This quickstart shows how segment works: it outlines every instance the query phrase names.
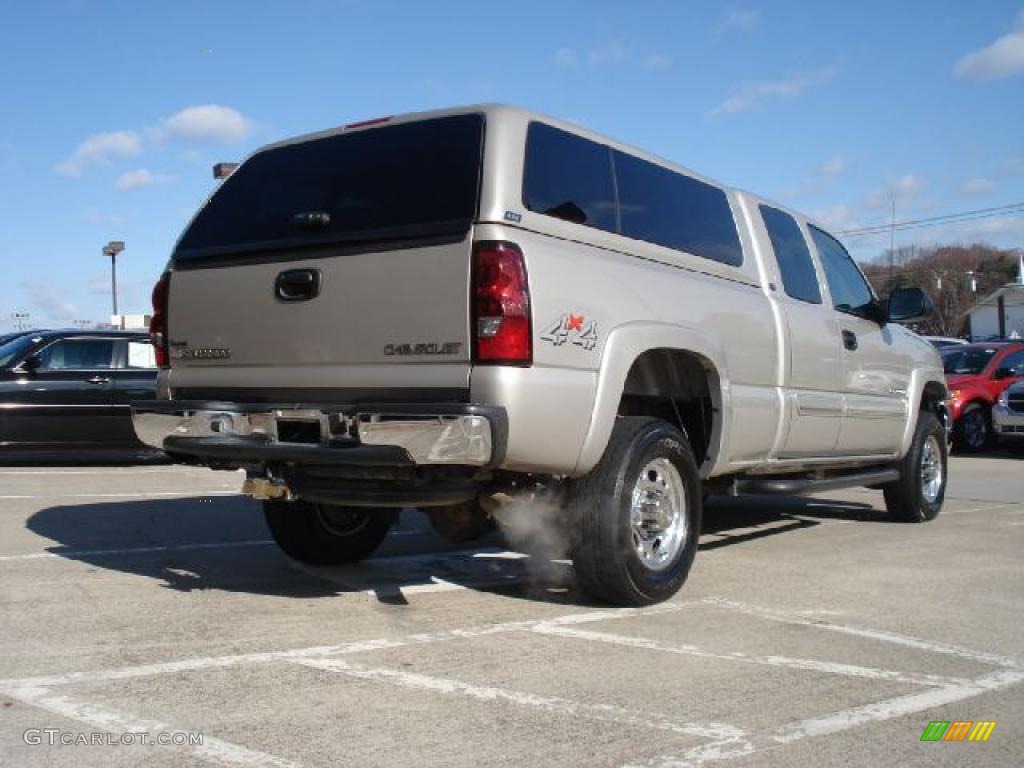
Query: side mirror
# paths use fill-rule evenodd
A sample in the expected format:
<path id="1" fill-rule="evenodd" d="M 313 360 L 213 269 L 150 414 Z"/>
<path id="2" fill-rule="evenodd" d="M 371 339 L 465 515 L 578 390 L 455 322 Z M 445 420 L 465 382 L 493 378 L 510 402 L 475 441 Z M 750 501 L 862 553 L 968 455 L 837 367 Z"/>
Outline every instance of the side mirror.
<path id="1" fill-rule="evenodd" d="M 33 373 L 41 367 L 42 361 L 37 355 L 31 355 L 20 362 L 13 370 L 17 373 Z"/>
<path id="2" fill-rule="evenodd" d="M 935 309 L 932 300 L 922 289 L 913 287 L 895 289 L 890 295 L 887 304 L 887 322 L 915 322 L 923 320 L 932 315 Z"/>

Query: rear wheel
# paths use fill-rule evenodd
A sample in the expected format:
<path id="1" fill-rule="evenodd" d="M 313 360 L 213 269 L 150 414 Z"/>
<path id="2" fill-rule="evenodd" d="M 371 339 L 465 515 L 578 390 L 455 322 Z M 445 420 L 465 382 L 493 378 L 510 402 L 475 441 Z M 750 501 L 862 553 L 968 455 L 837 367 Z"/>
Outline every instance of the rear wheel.
<path id="1" fill-rule="evenodd" d="M 947 479 L 947 449 L 944 429 L 936 416 L 929 412 L 921 412 L 919 416 L 912 445 L 908 453 L 900 463 L 900 478 L 883 486 L 886 508 L 892 518 L 908 522 L 925 522 L 934 519 L 939 513 L 943 502 Z"/>
<path id="2" fill-rule="evenodd" d="M 981 403 L 971 403 L 966 407 L 957 421 L 954 430 L 954 447 L 958 450 L 966 452 L 977 452 L 986 448 L 991 438 L 991 417 L 989 409 Z"/>
<path id="3" fill-rule="evenodd" d="M 326 505 L 303 501 L 287 501 L 271 500 L 264 502 L 265 519 L 275 541 L 285 553 L 297 560 L 314 565 L 332 565 L 353 562 L 366 558 L 380 545 L 397 517 L 399 510 Z"/>
<path id="4" fill-rule="evenodd" d="M 686 437 L 669 423 L 649 417 L 619 417 L 600 463 L 588 474 L 569 487 L 570 514 L 576 528 L 573 561 L 581 587 L 591 595 L 618 605 L 643 605 L 663 601 L 676 593 L 685 581 L 695 556 L 701 527 L 702 490 L 694 455 Z"/>

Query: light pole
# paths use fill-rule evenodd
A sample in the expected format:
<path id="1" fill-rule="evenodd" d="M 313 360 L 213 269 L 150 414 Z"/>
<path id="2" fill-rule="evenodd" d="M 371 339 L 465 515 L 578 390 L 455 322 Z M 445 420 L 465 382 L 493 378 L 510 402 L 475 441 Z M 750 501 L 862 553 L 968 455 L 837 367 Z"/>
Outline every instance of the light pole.
<path id="1" fill-rule="evenodd" d="M 111 257 L 111 280 L 112 302 L 112 316 L 118 316 L 116 273 L 116 256 L 125 249 L 125 243 L 122 241 L 110 241 L 102 250 L 103 255 Z"/>

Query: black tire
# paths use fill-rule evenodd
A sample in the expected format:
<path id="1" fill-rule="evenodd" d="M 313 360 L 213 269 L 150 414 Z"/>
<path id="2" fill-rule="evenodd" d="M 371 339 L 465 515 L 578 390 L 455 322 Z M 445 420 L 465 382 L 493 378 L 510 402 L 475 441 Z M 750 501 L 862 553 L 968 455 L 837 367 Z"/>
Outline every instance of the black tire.
<path id="1" fill-rule="evenodd" d="M 900 463 L 900 479 L 882 486 L 887 510 L 891 518 L 905 522 L 926 522 L 934 519 L 940 513 L 948 478 L 948 461 L 945 431 L 937 417 L 932 412 L 920 412 L 911 448 Z M 940 474 L 937 490 L 926 493 L 926 472 L 925 461 L 937 460 Z"/>
<path id="2" fill-rule="evenodd" d="M 359 561 L 373 553 L 382 542 L 397 517 L 399 510 L 337 506 L 298 501 L 268 500 L 263 503 L 266 522 L 275 541 L 286 554 L 301 562 L 313 565 L 335 565 Z"/>
<path id="3" fill-rule="evenodd" d="M 569 518 L 574 526 L 573 561 L 580 587 L 592 596 L 616 605 L 629 606 L 647 605 L 668 599 L 677 592 L 686 580 L 697 550 L 701 527 L 702 489 L 695 458 L 687 438 L 676 428 L 664 421 L 648 417 L 619 417 L 604 454 L 593 471 L 568 486 Z M 666 459 L 678 476 L 680 487 L 674 497 L 684 503 L 673 519 L 685 521 L 685 532 L 678 537 L 678 544 L 665 551 L 666 560 L 652 568 L 638 553 L 636 532 L 631 517 L 633 495 L 642 471 L 659 459 Z M 672 477 L 668 466 L 662 462 L 665 477 Z M 652 483 L 657 476 L 657 472 L 646 476 Z"/>
<path id="4" fill-rule="evenodd" d="M 992 426 L 990 409 L 982 403 L 976 402 L 968 404 L 961 414 L 954 427 L 954 447 L 957 451 L 967 453 L 974 453 L 982 451 L 990 445 L 992 437 Z"/>

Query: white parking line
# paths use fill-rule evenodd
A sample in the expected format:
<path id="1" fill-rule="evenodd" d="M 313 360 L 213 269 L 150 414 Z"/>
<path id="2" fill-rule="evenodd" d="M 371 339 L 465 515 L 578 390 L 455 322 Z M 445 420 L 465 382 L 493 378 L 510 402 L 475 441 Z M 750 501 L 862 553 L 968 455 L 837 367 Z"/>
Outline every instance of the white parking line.
<path id="1" fill-rule="evenodd" d="M 160 733 L 179 732 L 183 730 L 166 723 L 132 716 L 60 694 L 56 694 L 44 688 L 31 688 L 21 687 L 2 691 L 7 695 L 24 703 L 113 734 L 147 733 L 152 741 Z M 185 746 L 162 745 L 171 750 L 187 750 L 200 759 L 228 766 L 246 766 L 274 768 L 298 768 L 299 764 L 262 752 L 257 751 L 210 736 L 204 733 L 201 744 Z M 148 745 L 139 749 L 152 749 Z"/>
<path id="2" fill-rule="evenodd" d="M 541 623 L 530 630 L 535 633 L 609 644 L 625 647 L 711 659 L 785 668 L 829 674 L 926 686 L 951 686 L 967 684 L 969 679 L 932 675 L 920 675 L 903 673 L 898 671 L 860 666 L 836 662 L 778 656 L 754 656 L 741 653 L 717 653 L 690 645 L 666 644 L 650 639 L 599 632 Z"/>
<path id="3" fill-rule="evenodd" d="M 186 498 L 212 496 L 242 496 L 238 490 L 230 490 L 222 487 L 221 490 L 178 491 L 156 492 L 102 493 L 45 494 L 19 495 L 0 495 L 0 500 L 56 499 L 65 498 L 136 498 L 140 499 L 174 497 Z"/>
<path id="4" fill-rule="evenodd" d="M 965 514 L 1003 510 L 1010 508 L 1021 506 L 1020 502 L 1012 502 L 1002 503 L 992 502 L 984 506 L 976 507 L 965 509 L 945 509 L 941 512 L 941 516 Z"/>
<path id="5" fill-rule="evenodd" d="M 51 558 L 74 559 L 103 556 L 115 556 L 166 552 L 236 548 L 241 547 L 264 546 L 275 543 L 271 540 L 262 539 L 231 542 L 220 542 L 112 549 L 52 551 L 15 555 L 0 556 L 0 562 L 20 561 Z"/>
<path id="6" fill-rule="evenodd" d="M 709 598 L 703 600 L 706 604 L 716 605 L 746 614 L 778 622 L 808 626 L 816 628 L 865 638 L 941 654 L 957 656 L 984 664 L 1015 668 L 1019 666 L 1017 661 L 1001 655 L 975 651 L 944 643 L 934 642 L 886 631 L 872 629 L 817 620 L 723 598 Z"/>
<path id="7" fill-rule="evenodd" d="M 290 650 L 196 658 L 138 666 L 0 681 L 0 691 L 14 698 L 109 730 L 166 729 L 162 724 L 140 721 L 49 692 L 53 686 L 121 680 L 152 675 L 192 672 L 245 664 L 288 662 L 369 681 L 491 702 L 500 701 L 533 709 L 635 727 L 647 727 L 700 737 L 711 740 L 676 755 L 663 755 L 639 761 L 647 767 L 683 768 L 775 749 L 805 738 L 840 733 L 868 723 L 908 716 L 1023 683 L 1024 669 L 1014 659 L 890 632 L 823 621 L 724 598 L 709 597 L 690 601 L 678 601 L 642 608 L 611 609 L 570 613 L 551 618 L 498 623 L 388 638 Z M 534 632 L 544 635 L 618 644 L 660 653 L 666 652 L 930 686 L 927 690 L 787 723 L 764 733 L 749 734 L 738 727 L 721 723 L 678 722 L 611 704 L 597 704 L 426 675 L 390 668 L 363 666 L 338 657 L 345 655 L 492 635 L 507 632 Z M 736 613 L 850 635 L 927 652 L 946 654 L 1004 668 L 969 679 L 930 675 L 908 675 L 883 669 L 784 657 L 713 653 L 688 645 L 669 645 L 653 640 L 575 629 L 589 623 L 677 612 L 695 604 L 713 605 Z M 279 758 L 214 740 L 209 754 L 198 756 L 228 764 L 253 765 L 283 765 Z M 409 562 L 440 559 L 434 554 L 393 559 Z"/>
<path id="8" fill-rule="evenodd" d="M 712 739 L 737 739 L 745 735 L 742 730 L 729 724 L 680 722 L 663 719 L 658 715 L 606 704 L 586 704 L 559 697 L 547 696 L 492 686 L 480 686 L 453 679 L 425 675 L 396 669 L 367 667 L 339 659 L 305 658 L 294 662 L 304 666 L 337 673 L 359 679 L 386 683 L 400 687 L 430 691 L 442 694 L 457 694 L 482 701 L 503 701 L 517 705 L 540 709 L 546 712 L 632 726 L 637 726 Z"/>
<path id="9" fill-rule="evenodd" d="M 0 555 L 0 562 L 28 561 L 42 559 L 74 559 L 103 556 L 116 556 L 194 550 L 228 549 L 241 547 L 264 546 L 274 544 L 272 539 L 261 539 L 230 542 L 219 542 L 141 547 L 82 550 L 68 550 L 50 551 L 9 555 Z M 390 532 L 389 536 L 402 535 L 421 535 L 421 531 Z M 296 566 L 298 570 L 322 578 L 322 575 L 303 566 Z M 388 558 L 378 558 L 377 562 L 390 560 Z M 450 585 L 452 589 L 459 585 Z"/>
<path id="10" fill-rule="evenodd" d="M 881 701 L 815 718 L 803 720 L 783 726 L 775 731 L 771 738 L 777 742 L 786 744 L 808 736 L 817 736 L 837 733 L 871 721 L 880 721 L 911 714 L 965 700 L 986 693 L 1017 684 L 1024 681 L 1024 670 L 1001 670 L 966 682 L 960 685 L 940 688 Z"/>
<path id="11" fill-rule="evenodd" d="M 328 646 L 315 646 L 297 649 L 219 656 L 209 656 L 110 669 L 68 673 L 17 679 L 0 679 L 0 690 L 15 687 L 41 687 L 110 681 L 165 674 L 172 674 L 247 664 L 294 660 L 299 658 L 343 655 L 484 636 L 507 632 L 526 630 L 540 623 L 555 625 L 566 624 L 570 625 L 675 612 L 694 604 L 690 601 L 678 601 L 642 608 L 609 609 L 582 613 L 571 613 L 547 619 L 527 620 L 478 625 L 429 633 L 416 633 L 397 638 L 385 638 L 352 641 Z"/>
<path id="12" fill-rule="evenodd" d="M 51 469 L 27 470 L 0 470 L 0 476 L 50 476 L 55 475 L 59 476 L 72 475 L 123 475 L 146 474 L 180 474 L 184 472 L 192 472 L 209 474 L 210 471 L 199 467 L 194 468 L 176 465 L 175 466 L 143 468 L 128 467 L 124 468 L 114 467 L 99 467 L 95 469 L 71 469 L 65 470 L 61 469 L 55 470 Z"/>

